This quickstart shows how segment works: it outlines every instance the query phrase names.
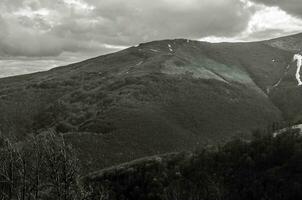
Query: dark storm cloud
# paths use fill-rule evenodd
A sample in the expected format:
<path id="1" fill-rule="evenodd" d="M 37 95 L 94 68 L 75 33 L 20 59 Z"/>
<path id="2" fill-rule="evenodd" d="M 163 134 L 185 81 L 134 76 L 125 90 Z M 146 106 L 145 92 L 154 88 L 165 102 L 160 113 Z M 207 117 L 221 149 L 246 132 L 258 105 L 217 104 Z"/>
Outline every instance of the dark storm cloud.
<path id="1" fill-rule="evenodd" d="M 244 1 L 234 0 L 189 0 L 185 1 L 181 0 L 155 0 L 151 1 L 133 0 L 42 0 L 2 0 L 0 3 L 0 9 L 1 13 L 0 20 L 0 55 L 5 56 L 57 56 L 65 52 L 92 52 L 105 53 L 113 50 L 113 45 L 122 46 L 127 46 L 147 41 L 168 38 L 189 38 L 196 39 L 210 35 L 221 36 L 233 36 L 245 29 L 253 12 L 253 9 L 246 9 Z"/>
<path id="2" fill-rule="evenodd" d="M 251 0 L 257 3 L 261 3 L 266 5 L 269 6 L 277 6 L 281 9 L 287 12 L 288 13 L 298 17 L 302 18 L 302 5 L 301 0 Z"/>

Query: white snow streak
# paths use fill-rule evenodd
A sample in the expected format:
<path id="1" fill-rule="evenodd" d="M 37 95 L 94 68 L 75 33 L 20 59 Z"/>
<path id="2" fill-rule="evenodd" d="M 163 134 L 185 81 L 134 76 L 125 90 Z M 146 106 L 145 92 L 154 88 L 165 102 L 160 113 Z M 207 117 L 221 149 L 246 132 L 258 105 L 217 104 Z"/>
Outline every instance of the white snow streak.
<path id="1" fill-rule="evenodd" d="M 293 60 L 296 61 L 297 59 L 297 65 L 296 78 L 298 82 L 298 86 L 301 86 L 302 84 L 302 82 L 300 78 L 300 72 L 302 64 L 302 56 L 299 54 L 295 54 Z"/>
<path id="2" fill-rule="evenodd" d="M 281 78 L 274 86 L 273 84 L 273 88 L 278 87 L 281 82 L 283 78 Z"/>
<path id="3" fill-rule="evenodd" d="M 272 136 L 276 137 L 276 136 L 285 132 L 288 130 L 293 129 L 300 129 L 300 135 L 302 132 L 302 124 L 299 124 L 289 127 L 278 130 L 272 134 L 274 135 Z"/>
<path id="4" fill-rule="evenodd" d="M 142 64 L 143 62 L 144 61 L 141 61 L 135 65 L 138 66 Z"/>
<path id="5" fill-rule="evenodd" d="M 170 44 L 168 44 L 169 51 L 172 52 L 173 52 L 173 50 Z"/>
<path id="6" fill-rule="evenodd" d="M 284 78 L 288 73 L 288 71 L 290 67 L 290 65 L 287 65 L 286 68 L 286 70 L 283 76 L 283 77 L 280 78 L 278 82 L 275 83 L 272 87 L 268 87 L 267 89 L 267 93 L 270 93 L 270 90 L 274 88 L 279 86 Z"/>

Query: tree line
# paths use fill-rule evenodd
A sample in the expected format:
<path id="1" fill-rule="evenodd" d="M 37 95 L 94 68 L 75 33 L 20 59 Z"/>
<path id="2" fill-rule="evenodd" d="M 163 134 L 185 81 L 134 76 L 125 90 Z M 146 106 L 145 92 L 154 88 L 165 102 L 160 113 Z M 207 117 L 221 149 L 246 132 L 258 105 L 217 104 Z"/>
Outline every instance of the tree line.
<path id="1" fill-rule="evenodd" d="M 152 160 L 147 159 L 143 162 L 135 163 L 122 166 L 108 170 L 90 177 L 86 177 L 86 185 L 91 185 L 95 190 L 99 188 L 108 188 L 110 199 L 115 200 L 205 200 L 257 200 L 261 199 L 266 200 L 293 200 L 302 199 L 302 138 L 300 129 L 288 129 L 287 131 L 278 135 L 256 132 L 251 140 L 234 139 L 226 144 L 211 149 L 206 148 L 193 153 L 181 153 L 176 156 L 160 157 Z"/>

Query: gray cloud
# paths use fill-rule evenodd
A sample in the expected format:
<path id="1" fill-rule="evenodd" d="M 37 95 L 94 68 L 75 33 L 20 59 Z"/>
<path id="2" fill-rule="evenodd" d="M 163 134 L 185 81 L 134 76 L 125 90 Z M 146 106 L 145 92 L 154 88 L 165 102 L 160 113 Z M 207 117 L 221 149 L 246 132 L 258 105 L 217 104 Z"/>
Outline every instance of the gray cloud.
<path id="1" fill-rule="evenodd" d="M 302 18 L 302 5 L 301 0 L 250 0 L 257 3 L 261 3 L 268 6 L 277 6 L 281 9 L 287 12 L 288 13 L 298 17 Z"/>
<path id="2" fill-rule="evenodd" d="M 14 74 L 25 73 L 48 68 L 115 51 L 120 48 L 154 40 L 180 38 L 198 39 L 209 37 L 238 39 L 244 41 L 265 39 L 299 31 L 302 26 L 302 21 L 293 20 L 281 13 L 275 13 L 280 18 L 273 23 L 270 21 L 276 10 L 264 10 L 268 6 L 277 6 L 289 13 L 296 16 L 301 16 L 302 5 L 296 0 L 194 0 L 70 0 L 0 0 L 0 77 Z M 250 1 L 258 3 L 251 5 Z M 262 18 L 268 12 L 266 16 Z"/>
<path id="3" fill-rule="evenodd" d="M 190 38 L 198 38 L 210 35 L 221 35 L 228 36 L 233 35 L 243 30 L 247 24 L 251 15 L 250 11 L 244 9 L 244 3 L 237 0 L 215 0 L 217 1 L 207 0 L 202 1 L 192 0 L 187 2 L 178 0 L 174 1 L 155 0 L 151 1 L 132 0 L 131 3 L 127 1 L 110 0 L 105 4 L 103 0 L 101 4 L 95 1 L 96 6 L 95 15 L 103 17 L 103 22 L 97 28 L 100 30 L 104 29 L 116 34 L 108 35 L 112 43 L 124 42 L 124 44 L 133 43 L 157 39 L 181 37 Z"/>
<path id="4" fill-rule="evenodd" d="M 105 44 L 127 46 L 147 41 L 168 38 L 189 38 L 196 39 L 210 35 L 223 36 L 232 36 L 240 32 L 245 29 L 253 11 L 245 8 L 245 4 L 238 0 L 205 0 L 201 1 L 197 0 L 190 0 L 186 1 L 176 0 L 156 0 L 150 1 L 144 0 L 132 0 L 128 1 L 122 0 L 36 0 L 2 0 L 0 3 L 0 9 L 2 16 L 0 19 L 0 55 L 5 56 L 58 56 L 64 52 L 97 52 L 101 54 L 113 51 Z"/>

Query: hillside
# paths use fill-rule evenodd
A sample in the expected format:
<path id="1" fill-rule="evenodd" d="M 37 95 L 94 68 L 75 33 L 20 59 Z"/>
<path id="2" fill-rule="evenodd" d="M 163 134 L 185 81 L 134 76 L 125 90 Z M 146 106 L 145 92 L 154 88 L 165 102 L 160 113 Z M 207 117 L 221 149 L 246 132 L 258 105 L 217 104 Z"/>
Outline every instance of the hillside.
<path id="1" fill-rule="evenodd" d="M 297 53 L 296 40 L 300 41 L 302 34 L 274 40 L 249 43 L 225 43 L 215 44 L 181 39 L 150 42 L 115 53 L 98 57 L 74 64 L 53 69 L 49 71 L 26 75 L 0 79 L 0 127 L 2 132 L 14 135 L 21 139 L 28 133 L 50 128 L 63 133 L 76 147 L 88 170 L 112 165 L 144 156 L 175 151 L 191 150 L 200 145 L 213 144 L 227 141 L 234 136 L 248 137 L 252 130 L 265 128 L 273 123 L 288 120 L 299 121 L 302 105 L 299 101 L 301 88 L 297 87 L 296 81 L 294 77 L 295 65 L 292 61 L 293 54 Z M 292 66 L 286 75 L 285 70 L 288 65 Z M 282 78 L 277 88 L 273 86 Z"/>
<path id="2" fill-rule="evenodd" d="M 220 148 L 214 149 L 203 149 L 202 151 L 193 153 L 176 153 L 151 157 L 138 160 L 114 167 L 97 171 L 86 176 L 81 180 L 87 188 L 93 188 L 90 199 L 99 199 L 100 195 L 107 196 L 112 200 L 119 199 L 126 199 L 130 200 L 143 199 L 148 200 L 156 199 L 163 200 L 186 199 L 214 199 L 239 200 L 243 199 L 254 200 L 260 199 L 289 200 L 301 199 L 302 195 L 301 191 L 302 187 L 301 176 L 301 157 L 302 139 L 297 130 L 288 130 L 287 132 L 274 137 L 271 135 L 256 136 L 252 141 L 246 142 L 239 140 L 233 140 Z"/>

